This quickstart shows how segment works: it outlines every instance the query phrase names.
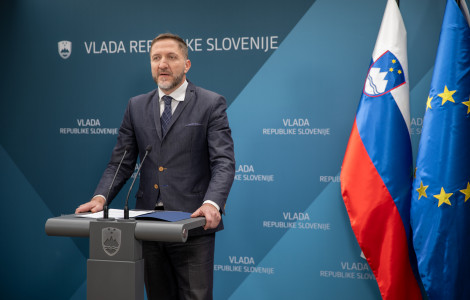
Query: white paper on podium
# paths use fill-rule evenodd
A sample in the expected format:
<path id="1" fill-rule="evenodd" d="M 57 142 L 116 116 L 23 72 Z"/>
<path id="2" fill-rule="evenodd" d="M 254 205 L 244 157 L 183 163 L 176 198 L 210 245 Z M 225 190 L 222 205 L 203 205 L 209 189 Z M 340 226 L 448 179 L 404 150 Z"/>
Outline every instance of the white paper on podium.
<path id="1" fill-rule="evenodd" d="M 101 212 L 91 213 L 83 213 L 75 214 L 76 217 L 92 218 L 94 219 L 103 218 L 103 211 L 99 211 Z M 122 219 L 124 218 L 124 210 L 120 209 L 109 209 L 109 218 Z M 134 218 L 134 217 L 152 212 L 154 212 L 154 210 L 137 210 L 139 211 L 130 210 L 129 212 L 129 216 L 130 218 Z"/>

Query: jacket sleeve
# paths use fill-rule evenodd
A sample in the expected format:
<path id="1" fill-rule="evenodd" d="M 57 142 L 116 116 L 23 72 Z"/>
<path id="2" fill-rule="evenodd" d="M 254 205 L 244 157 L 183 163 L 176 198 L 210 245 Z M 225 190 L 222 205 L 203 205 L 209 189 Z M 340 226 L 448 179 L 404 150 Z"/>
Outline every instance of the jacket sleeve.
<path id="1" fill-rule="evenodd" d="M 218 204 L 223 214 L 224 212 L 225 204 L 233 182 L 235 173 L 235 168 L 234 145 L 226 112 L 227 107 L 225 99 L 220 95 L 214 103 L 209 118 L 207 130 L 207 136 L 210 164 L 211 178 L 204 200 L 211 200 Z"/>

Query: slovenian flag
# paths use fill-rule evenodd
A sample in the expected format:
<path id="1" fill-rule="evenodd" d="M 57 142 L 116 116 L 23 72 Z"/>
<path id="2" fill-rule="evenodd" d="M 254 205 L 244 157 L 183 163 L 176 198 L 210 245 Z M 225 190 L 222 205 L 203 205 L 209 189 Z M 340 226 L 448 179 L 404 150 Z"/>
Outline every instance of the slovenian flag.
<path id="1" fill-rule="evenodd" d="M 388 0 L 380 29 L 372 56 L 372 61 L 365 82 L 361 98 L 343 162 L 341 174 L 341 188 L 344 201 L 355 236 L 376 278 L 383 299 L 422 299 L 420 289 L 412 268 L 409 254 L 411 237 L 409 220 L 412 178 L 412 156 L 410 134 L 409 91 L 406 43 L 406 31 L 396 0 Z"/>
<path id="2" fill-rule="evenodd" d="M 417 160 L 415 180 L 413 186 L 411 208 L 411 223 L 413 231 L 413 242 L 418 262 L 418 267 L 423 285 L 430 299 L 470 299 L 470 120 L 470 42 L 469 13 L 465 1 L 459 1 L 461 6 L 454 0 L 448 0 L 444 16 L 429 95 L 427 101 Z"/>

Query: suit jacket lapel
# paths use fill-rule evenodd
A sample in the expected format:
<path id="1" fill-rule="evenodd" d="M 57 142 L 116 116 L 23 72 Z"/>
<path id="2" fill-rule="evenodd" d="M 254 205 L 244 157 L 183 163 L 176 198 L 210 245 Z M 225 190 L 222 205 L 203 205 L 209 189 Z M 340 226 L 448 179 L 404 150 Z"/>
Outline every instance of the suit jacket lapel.
<path id="1" fill-rule="evenodd" d="M 170 122 L 168 126 L 167 132 L 168 132 L 172 129 L 171 128 L 176 121 L 179 117 L 184 109 L 194 97 L 195 95 L 194 86 L 190 83 L 189 82 L 186 92 L 184 101 L 179 102 L 178 106 L 176 107 L 175 111 L 172 116 Z M 161 124 L 160 126 L 160 134 L 161 132 Z"/>

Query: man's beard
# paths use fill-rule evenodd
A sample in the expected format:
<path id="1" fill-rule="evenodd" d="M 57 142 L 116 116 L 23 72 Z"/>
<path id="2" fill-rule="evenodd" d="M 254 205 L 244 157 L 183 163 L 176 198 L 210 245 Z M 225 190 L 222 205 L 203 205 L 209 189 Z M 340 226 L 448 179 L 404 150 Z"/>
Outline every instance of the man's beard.
<path id="1" fill-rule="evenodd" d="M 181 84 L 182 80 L 183 82 L 184 73 L 180 73 L 179 75 L 174 77 L 172 76 L 171 76 L 173 80 L 168 80 L 162 83 L 159 83 L 158 80 L 158 75 L 157 73 L 157 78 L 154 78 L 154 80 L 157 84 L 160 89 L 164 91 L 172 90 L 174 88 Z"/>

